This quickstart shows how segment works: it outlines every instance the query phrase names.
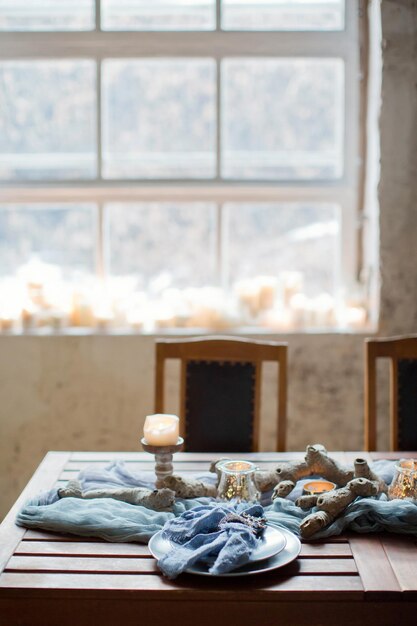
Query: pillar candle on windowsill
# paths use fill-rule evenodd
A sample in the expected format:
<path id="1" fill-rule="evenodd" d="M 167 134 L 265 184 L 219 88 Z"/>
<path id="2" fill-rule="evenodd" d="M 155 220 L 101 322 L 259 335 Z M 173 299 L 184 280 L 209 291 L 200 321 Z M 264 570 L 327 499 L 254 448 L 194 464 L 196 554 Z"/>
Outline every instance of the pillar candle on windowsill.
<path id="1" fill-rule="evenodd" d="M 154 414 L 146 416 L 144 427 L 144 438 L 147 444 L 157 446 L 169 446 L 177 444 L 179 436 L 179 420 L 178 416 L 169 414 Z"/>
<path id="2" fill-rule="evenodd" d="M 13 318 L 9 317 L 2 317 L 4 318 L 0 318 L 0 330 L 5 333 L 9 333 L 13 331 L 15 326 L 15 321 Z"/>

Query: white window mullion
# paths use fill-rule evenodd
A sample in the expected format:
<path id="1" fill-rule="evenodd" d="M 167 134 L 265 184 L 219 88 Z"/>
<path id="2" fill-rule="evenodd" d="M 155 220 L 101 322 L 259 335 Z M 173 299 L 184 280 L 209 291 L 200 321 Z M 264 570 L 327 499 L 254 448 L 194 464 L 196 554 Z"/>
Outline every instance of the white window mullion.
<path id="1" fill-rule="evenodd" d="M 166 201 L 173 200 L 177 201 L 240 202 L 326 202 L 347 204 L 354 196 L 354 192 L 346 187 L 338 185 L 301 185 L 289 186 L 257 184 L 228 183 L 196 184 L 162 184 L 157 181 L 145 183 L 116 185 L 103 181 L 99 184 L 52 185 L 50 186 L 30 185 L 15 187 L 0 187 L 0 203 L 17 202 L 53 202 L 148 201 Z"/>
<path id="2" fill-rule="evenodd" d="M 39 58 L 81 58 L 94 56 L 99 58 L 168 57 L 206 56 L 219 58 L 225 56 L 268 56 L 324 58 L 337 56 L 345 58 L 349 55 L 350 41 L 344 33 L 296 32 L 231 32 L 218 30 L 203 32 L 113 32 L 105 31 L 54 33 L 27 32 L 23 33 L 1 33 L 0 42 L 0 59 Z"/>
<path id="3" fill-rule="evenodd" d="M 229 293 L 230 285 L 229 246 L 229 237 L 230 235 L 228 225 L 228 214 L 227 209 L 223 204 L 219 204 L 220 234 L 221 235 L 220 242 L 220 257 L 221 263 L 220 267 L 221 281 L 221 285 L 226 295 Z"/>
<path id="4" fill-rule="evenodd" d="M 103 202 L 98 202 L 97 206 L 96 233 L 96 273 L 99 278 L 103 279 L 106 273 L 105 245 L 105 236 L 104 207 Z"/>
<path id="5" fill-rule="evenodd" d="M 340 257 L 341 261 L 340 272 L 340 283 L 347 294 L 355 285 L 356 279 L 357 257 L 357 240 L 358 218 L 355 208 L 356 194 L 354 190 L 347 189 L 338 197 L 338 202 L 341 207 L 341 218 L 340 230 L 341 234 L 340 249 Z"/>
<path id="6" fill-rule="evenodd" d="M 223 266 L 223 235 L 222 212 L 222 207 L 219 202 L 216 206 L 216 252 L 215 250 L 216 258 L 215 260 L 216 264 L 216 272 L 217 282 L 219 286 L 223 286 L 223 279 L 224 275 Z"/>
<path id="7" fill-rule="evenodd" d="M 102 180 L 102 62 L 98 59 L 96 62 L 96 148 L 97 170 L 97 179 Z"/>
<path id="8" fill-rule="evenodd" d="M 360 79 L 358 29 L 356 16 L 352 16 L 351 12 L 348 12 L 349 23 L 347 24 L 351 37 L 345 61 L 345 87 L 344 110 L 344 176 L 347 184 L 353 187 L 357 186 L 359 162 L 358 161 L 358 139 L 359 117 L 359 77 Z"/>
<path id="9" fill-rule="evenodd" d="M 221 180 L 221 172 L 222 150 L 222 97 L 221 74 L 221 62 L 218 58 L 216 61 L 216 180 L 219 181 Z"/>
<path id="10" fill-rule="evenodd" d="M 101 0 L 95 0 L 95 30 L 97 31 L 101 31 Z"/>
<path id="11" fill-rule="evenodd" d="M 216 0 L 216 31 L 220 31 L 221 29 L 221 0 Z"/>

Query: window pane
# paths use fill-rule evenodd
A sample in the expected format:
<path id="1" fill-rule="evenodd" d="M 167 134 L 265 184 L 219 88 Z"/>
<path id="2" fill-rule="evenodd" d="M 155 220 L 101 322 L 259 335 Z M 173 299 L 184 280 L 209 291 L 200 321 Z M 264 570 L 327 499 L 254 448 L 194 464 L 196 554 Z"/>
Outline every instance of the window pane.
<path id="1" fill-rule="evenodd" d="M 25 264 L 46 264 L 54 266 L 57 272 L 67 278 L 77 277 L 80 272 L 92 273 L 94 269 L 94 252 L 95 230 L 94 205 L 41 205 L 34 204 L 30 205 L 4 205 L 0 207 L 0 276 L 14 275 Z"/>
<path id="2" fill-rule="evenodd" d="M 36 180 L 89 178 L 95 175 L 96 162 L 95 149 L 95 67 L 92 61 L 38 61 L 0 62 L 0 180 Z"/>
<path id="3" fill-rule="evenodd" d="M 106 206 L 107 226 L 110 263 L 110 275 L 116 276 L 134 277 L 138 288 L 156 292 L 172 287 L 178 288 L 197 287 L 213 283 L 215 279 L 215 229 L 216 205 L 199 203 L 176 204 L 162 203 L 139 204 L 111 204 Z"/>
<path id="4" fill-rule="evenodd" d="M 179 178 L 183 177 L 198 178 L 209 178 L 215 176 L 215 71 L 215 63 L 211 60 L 153 60 L 105 61 L 103 83 L 104 89 L 103 112 L 104 127 L 103 142 L 103 176 L 110 178 Z"/>
<path id="5" fill-rule="evenodd" d="M 344 0 L 258 0 L 222 0 L 222 28 L 232 30 L 315 30 L 319 31 L 340 30 L 344 29 Z"/>
<path id="6" fill-rule="evenodd" d="M 339 206 L 324 204 L 237 204 L 231 203 L 224 206 L 227 214 L 230 283 L 236 288 L 237 281 L 259 279 L 267 276 L 277 279 L 277 287 L 285 288 L 286 280 L 295 283 L 292 287 L 310 299 L 322 293 L 334 294 L 337 281 L 337 269 L 339 265 Z"/>
<path id="7" fill-rule="evenodd" d="M 300 59 L 276 59 L 265 58 L 248 60 L 238 59 L 227 59 L 222 64 L 223 97 L 222 102 L 223 139 L 222 152 L 222 175 L 227 178 L 280 179 L 323 179 L 340 177 L 342 173 L 343 111 L 343 62 L 339 59 L 324 60 Z"/>
<path id="8" fill-rule="evenodd" d="M 60 30 L 64 31 L 77 30 L 90 30 L 94 28 L 95 22 L 94 0 L 0 0 L 0 30 L 29 31 L 45 31 Z"/>
<path id="9" fill-rule="evenodd" d="M 215 0 L 102 0 L 102 29 L 107 30 L 213 30 L 216 24 Z"/>

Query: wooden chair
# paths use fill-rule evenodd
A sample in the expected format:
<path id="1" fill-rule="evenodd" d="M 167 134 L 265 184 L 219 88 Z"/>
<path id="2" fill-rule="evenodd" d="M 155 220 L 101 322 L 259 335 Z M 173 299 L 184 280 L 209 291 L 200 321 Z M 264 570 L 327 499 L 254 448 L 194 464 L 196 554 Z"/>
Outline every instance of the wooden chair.
<path id="1" fill-rule="evenodd" d="M 390 450 L 417 450 L 417 336 L 407 336 L 384 339 L 365 339 L 365 449 L 369 451 L 376 450 L 376 419 L 377 415 L 376 362 L 378 358 L 390 358 Z"/>
<path id="2" fill-rule="evenodd" d="M 279 364 L 278 429 L 276 445 L 278 451 L 285 450 L 286 440 L 287 344 L 282 343 L 254 341 L 224 337 L 207 337 L 182 340 L 156 340 L 156 370 L 155 407 L 157 412 L 164 412 L 164 367 L 166 359 L 179 359 L 181 363 L 180 398 L 180 434 L 184 437 L 186 451 L 213 452 L 239 452 L 259 450 L 260 427 L 260 398 L 262 361 L 275 361 Z"/>

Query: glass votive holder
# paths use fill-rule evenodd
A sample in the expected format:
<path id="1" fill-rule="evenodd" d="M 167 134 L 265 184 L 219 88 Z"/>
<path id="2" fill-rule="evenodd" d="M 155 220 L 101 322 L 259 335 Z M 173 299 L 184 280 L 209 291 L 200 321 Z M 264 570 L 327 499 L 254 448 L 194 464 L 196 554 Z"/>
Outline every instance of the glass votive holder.
<path id="1" fill-rule="evenodd" d="M 254 502 L 259 500 L 260 495 L 256 488 L 254 480 L 254 475 L 258 468 L 254 463 L 243 460 L 227 460 L 219 463 L 217 467 L 221 472 L 217 495 L 219 499 L 228 501 L 243 502 Z"/>
<path id="2" fill-rule="evenodd" d="M 408 499 L 417 500 L 417 460 L 409 459 L 402 459 L 395 466 L 395 470 L 394 477 L 388 489 L 388 495 L 390 499 Z"/>

